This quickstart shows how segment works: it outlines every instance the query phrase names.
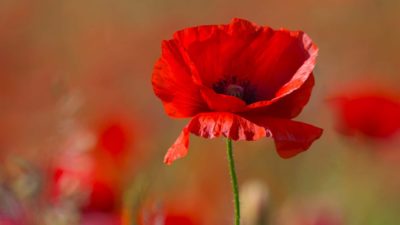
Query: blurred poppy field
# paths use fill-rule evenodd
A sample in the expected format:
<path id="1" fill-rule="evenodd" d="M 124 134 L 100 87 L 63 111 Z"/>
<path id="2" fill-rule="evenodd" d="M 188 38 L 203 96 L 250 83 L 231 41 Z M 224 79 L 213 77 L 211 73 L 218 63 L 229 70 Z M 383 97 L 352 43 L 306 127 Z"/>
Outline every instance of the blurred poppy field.
<path id="1" fill-rule="evenodd" d="M 97 1 L 1 0 L 0 5 L 0 225 L 232 225 L 234 207 L 224 138 L 205 139 L 200 128 L 190 138 L 190 147 L 186 157 L 169 164 L 181 155 L 175 153 L 164 161 L 164 156 L 182 131 L 195 126 L 189 118 L 176 118 L 186 113 L 168 105 L 169 94 L 175 92 L 167 79 L 152 83 L 152 76 L 162 69 L 172 74 L 181 72 L 164 69 L 157 60 L 166 56 L 167 47 L 161 47 L 162 40 L 171 40 L 176 31 L 200 25 L 233 24 L 241 18 L 262 26 L 305 32 L 319 49 L 315 65 L 309 72 L 313 74 L 314 87 L 310 78 L 306 99 L 294 99 L 303 102 L 296 112 L 281 110 L 273 111 L 282 114 L 297 114 L 295 120 L 309 123 L 318 128 L 307 150 L 289 159 L 281 152 L 283 144 L 274 143 L 275 130 L 271 128 L 273 139 L 264 132 L 258 141 L 234 141 L 233 146 L 240 193 L 242 225 L 400 225 L 400 52 L 400 1 L 384 0 L 270 0 L 228 1 L 224 0 L 184 1 L 139 0 Z M 218 81 L 213 94 L 227 94 L 231 98 L 241 96 L 247 84 L 238 81 Z M 249 95 L 242 99 L 247 104 L 254 103 L 257 96 Z M 183 88 L 192 91 L 190 84 L 181 83 Z M 311 132 L 304 129 L 297 130 L 301 134 Z"/>

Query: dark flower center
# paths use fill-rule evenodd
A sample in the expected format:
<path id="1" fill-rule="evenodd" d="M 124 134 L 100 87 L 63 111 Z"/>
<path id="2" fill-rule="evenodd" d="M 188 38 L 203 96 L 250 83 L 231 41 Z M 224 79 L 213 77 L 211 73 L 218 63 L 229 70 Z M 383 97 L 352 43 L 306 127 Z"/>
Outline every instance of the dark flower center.
<path id="1" fill-rule="evenodd" d="M 243 97 L 244 88 L 239 85 L 234 84 L 230 84 L 226 87 L 225 92 L 225 94 L 229 95 L 242 99 Z"/>
<path id="2" fill-rule="evenodd" d="M 255 98 L 255 90 L 256 89 L 251 86 L 249 81 L 246 81 L 238 80 L 236 76 L 230 76 L 229 78 L 220 80 L 216 83 L 213 84 L 213 89 L 216 93 L 221 94 L 237 97 L 246 102 L 246 104 L 250 104 L 256 101 Z"/>

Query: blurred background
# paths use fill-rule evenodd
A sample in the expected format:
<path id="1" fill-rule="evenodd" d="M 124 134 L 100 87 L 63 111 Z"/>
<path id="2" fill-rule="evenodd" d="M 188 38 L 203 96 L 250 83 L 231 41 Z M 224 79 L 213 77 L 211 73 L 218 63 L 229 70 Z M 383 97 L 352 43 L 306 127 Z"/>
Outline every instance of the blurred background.
<path id="1" fill-rule="evenodd" d="M 233 17 L 245 18 L 261 25 L 305 31 L 320 48 L 315 74 L 316 82 L 311 99 L 298 120 L 324 128 L 324 134 L 308 151 L 288 161 L 279 158 L 270 139 L 234 143 L 238 177 L 241 188 L 243 225 L 367 225 L 400 224 L 400 142 L 399 138 L 400 32 L 400 1 L 390 0 L 270 0 L 228 1 L 224 0 L 182 1 L 175 0 L 61 1 L 39 0 L 0 0 L 0 225 L 71 225 L 80 224 L 103 225 L 125 224 L 176 225 L 210 225 L 233 224 L 233 208 L 224 139 L 208 140 L 192 136 L 189 155 L 170 166 L 162 164 L 163 156 L 187 121 L 168 118 L 160 102 L 153 93 L 150 80 L 154 63 L 160 55 L 161 40 L 172 38 L 173 32 L 186 27 L 204 24 L 228 24 Z"/>

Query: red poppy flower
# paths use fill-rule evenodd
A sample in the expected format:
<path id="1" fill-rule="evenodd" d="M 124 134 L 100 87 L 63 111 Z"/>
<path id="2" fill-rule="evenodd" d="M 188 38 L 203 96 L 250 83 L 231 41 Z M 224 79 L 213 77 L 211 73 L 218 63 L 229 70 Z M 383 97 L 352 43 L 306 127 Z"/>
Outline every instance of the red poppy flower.
<path id="1" fill-rule="evenodd" d="M 115 121 L 111 120 L 107 121 L 101 129 L 99 135 L 99 141 L 98 146 L 100 149 L 105 151 L 116 157 L 126 152 L 130 147 L 132 136 L 128 126 L 124 122 L 117 120 Z"/>
<path id="2" fill-rule="evenodd" d="M 91 176 L 90 171 L 72 171 L 65 168 L 60 167 L 55 170 L 54 178 L 53 197 L 56 202 L 62 200 L 63 195 L 69 195 L 73 194 L 77 195 L 81 194 L 84 195 L 87 191 L 87 201 L 82 207 L 82 211 L 87 212 L 110 212 L 114 211 L 117 207 L 117 194 L 115 189 L 111 184 L 107 182 Z"/>
<path id="3" fill-rule="evenodd" d="M 120 156 L 128 156 L 132 138 L 128 124 L 129 123 L 121 120 L 110 119 L 104 122 L 95 136 L 98 136 L 98 143 L 94 142 L 91 132 L 84 130 L 77 130 L 72 132 L 70 140 L 68 140 L 64 151 L 57 159 L 55 163 L 54 174 L 54 182 L 51 187 L 53 191 L 53 198 L 55 202 L 60 202 L 68 198 L 76 199 L 76 197 L 86 200 L 83 202 L 79 202 L 81 210 L 85 213 L 100 212 L 114 212 L 120 209 L 120 205 L 121 191 L 124 175 L 125 162 L 119 159 Z"/>
<path id="4" fill-rule="evenodd" d="M 162 55 L 155 65 L 152 77 L 153 88 L 156 95 L 162 100 L 166 113 L 171 117 L 180 118 L 193 117 L 166 155 L 164 161 L 169 164 L 187 154 L 190 133 L 207 138 L 213 138 L 223 136 L 235 140 L 256 140 L 263 137 L 273 137 L 279 155 L 284 158 L 288 158 L 308 149 L 314 140 L 318 139 L 322 133 L 321 129 L 307 124 L 290 120 L 299 114 L 304 106 L 308 102 L 314 82 L 313 71 L 317 55 L 318 48 L 303 31 L 274 30 L 269 27 L 263 27 L 241 19 L 233 19 L 229 25 L 209 25 L 189 28 L 176 32 L 171 40 L 162 42 Z"/>
<path id="5" fill-rule="evenodd" d="M 336 107 L 338 120 L 337 129 L 342 133 L 346 135 L 354 135 L 358 133 L 371 138 L 389 138 L 395 135 L 400 129 L 400 99 L 390 94 L 386 94 L 385 91 L 374 90 L 367 88 L 358 92 L 344 93 L 336 96 L 332 101 Z"/>
<path id="6" fill-rule="evenodd" d="M 87 205 L 83 206 L 83 211 L 88 212 L 110 212 L 114 211 L 117 207 L 117 194 L 115 189 L 112 185 L 107 182 L 99 180 L 92 180 L 91 185 L 90 196 L 89 194 Z"/>

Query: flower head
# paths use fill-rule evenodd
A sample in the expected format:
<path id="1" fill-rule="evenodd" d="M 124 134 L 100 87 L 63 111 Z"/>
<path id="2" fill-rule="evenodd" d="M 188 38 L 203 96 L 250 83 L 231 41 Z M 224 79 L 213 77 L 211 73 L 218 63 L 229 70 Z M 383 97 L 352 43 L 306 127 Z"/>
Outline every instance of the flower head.
<path id="1" fill-rule="evenodd" d="M 336 110 L 337 122 L 337 128 L 342 134 L 349 135 L 353 135 L 360 134 L 366 137 L 377 139 L 383 139 L 392 137 L 400 131 L 400 99 L 396 95 L 387 93 L 387 91 L 374 89 L 366 87 L 362 87 L 357 91 L 350 91 L 337 94 L 331 101 Z"/>
<path id="2" fill-rule="evenodd" d="M 256 140 L 263 137 L 272 137 L 275 142 L 279 155 L 285 158 L 291 157 L 309 148 L 312 142 L 321 136 L 322 130 L 314 126 L 290 120 L 299 114 L 304 106 L 308 102 L 314 82 L 313 71 L 318 50 L 316 46 L 308 36 L 301 31 L 275 30 L 268 27 L 263 27 L 241 19 L 233 19 L 229 25 L 210 25 L 188 28 L 176 32 L 171 40 L 163 41 L 162 46 L 162 55 L 155 65 L 152 78 L 154 92 L 162 101 L 166 112 L 169 116 L 177 118 L 192 118 L 168 152 L 164 161 L 169 164 L 187 154 L 190 133 L 207 138 L 212 138 L 222 136 L 235 140 Z"/>
<path id="3" fill-rule="evenodd" d="M 99 134 L 98 146 L 99 150 L 101 150 L 109 153 L 113 156 L 117 157 L 117 156 L 121 155 L 129 150 L 132 140 L 132 136 L 131 132 L 125 122 L 126 121 L 112 120 L 105 122 Z"/>
<path id="4" fill-rule="evenodd" d="M 79 127 L 71 130 L 70 136 L 64 145 L 61 154 L 56 159 L 54 167 L 50 172 L 54 174 L 54 179 L 51 185 L 53 203 L 62 204 L 71 200 L 81 210 L 83 214 L 90 213 L 113 213 L 121 209 L 121 191 L 123 187 L 124 179 L 127 175 L 125 162 L 121 157 L 130 157 L 134 151 L 131 147 L 132 141 L 131 125 L 128 121 L 114 117 L 107 117 L 100 122 L 95 132 Z"/>

